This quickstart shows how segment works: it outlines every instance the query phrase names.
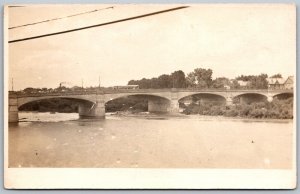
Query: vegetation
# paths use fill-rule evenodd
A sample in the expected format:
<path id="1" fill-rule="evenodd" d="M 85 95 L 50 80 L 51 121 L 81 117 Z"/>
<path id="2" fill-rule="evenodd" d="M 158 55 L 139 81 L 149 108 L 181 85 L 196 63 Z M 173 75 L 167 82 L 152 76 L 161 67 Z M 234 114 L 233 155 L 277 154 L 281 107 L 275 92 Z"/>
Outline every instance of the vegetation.
<path id="1" fill-rule="evenodd" d="M 212 79 L 213 72 L 211 69 L 197 68 L 185 76 L 184 72 L 180 70 L 174 72 L 169 75 L 165 74 L 149 79 L 144 78 L 140 80 L 130 80 L 127 85 L 139 85 L 139 88 L 143 89 L 154 88 L 201 88 L 205 89 L 209 88 L 222 89 L 226 88 L 237 89 L 243 88 L 252 89 L 268 89 L 268 84 L 267 80 L 268 76 L 267 74 L 253 75 L 240 75 L 234 79 L 230 79 L 225 77 L 219 77 Z M 247 86 L 241 86 L 237 81 L 242 81 L 247 82 Z M 275 77 L 280 77 L 282 74 L 276 74 Z"/>
<path id="2" fill-rule="evenodd" d="M 144 99 L 140 98 L 137 98 L 133 96 L 129 96 L 129 97 L 120 98 L 112 101 L 107 102 L 105 108 L 107 113 L 108 112 L 125 111 L 129 111 L 133 113 L 142 112 L 148 111 L 148 101 Z"/>
<path id="3" fill-rule="evenodd" d="M 54 112 L 67 113 L 78 112 L 78 103 L 74 102 L 74 101 L 66 99 L 48 99 L 46 100 L 36 101 L 29 103 L 25 104 L 18 109 L 21 111 L 29 111 L 48 112 Z"/>
<path id="4" fill-rule="evenodd" d="M 255 102 L 247 104 L 236 104 L 228 106 L 224 105 L 218 105 L 214 103 L 206 103 L 200 104 L 192 103 L 187 106 L 181 105 L 184 109 L 183 114 L 195 114 L 206 115 L 219 116 L 221 115 L 229 117 L 234 117 L 257 118 L 261 118 L 284 119 L 293 119 L 293 98 L 289 98 L 284 100 L 275 99 L 271 102 Z"/>
<path id="5" fill-rule="evenodd" d="M 230 79 L 225 77 L 219 77 L 212 79 L 213 72 L 211 69 L 197 68 L 186 74 L 181 69 L 170 74 L 165 74 L 149 79 L 144 78 L 140 80 L 130 80 L 127 85 L 139 85 L 139 89 L 158 88 L 175 88 L 226 89 L 268 89 L 267 74 L 253 75 L 240 75 L 234 79 Z M 293 98 L 285 97 L 283 95 L 283 99 L 274 99 L 273 102 L 255 102 L 246 104 L 240 103 L 229 106 L 216 102 L 194 103 L 198 100 L 192 96 L 192 103 L 187 106 L 182 103 L 179 105 L 184 109 L 183 114 L 217 115 L 220 115 L 234 117 L 259 118 L 293 119 Z M 51 112 L 55 111 L 60 112 L 78 112 L 78 103 L 67 99 L 52 99 L 50 100 L 43 100 L 23 105 L 20 110 L 47 112 Z M 147 111 L 148 109 L 148 101 L 141 98 L 131 97 L 117 99 L 107 103 L 105 108 L 106 112 L 129 111 L 133 113 Z M 38 93 L 64 92 L 81 91 L 87 92 L 99 89 L 99 87 L 90 87 L 86 88 L 75 86 L 70 88 L 60 84 L 60 86 L 56 88 L 34 88 L 30 87 L 18 92 L 27 94 Z M 278 73 L 270 77 L 272 78 L 282 78 L 282 75 Z"/>
<path id="6" fill-rule="evenodd" d="M 282 78 L 282 75 L 278 73 L 279 74 L 276 74 L 270 77 L 271 78 Z"/>
<path id="7" fill-rule="evenodd" d="M 154 77 L 149 79 L 145 78 L 138 80 L 130 80 L 127 85 L 138 85 L 140 89 L 147 89 L 151 88 L 155 89 L 166 88 L 198 88 L 209 89 L 207 88 L 216 89 L 268 89 L 268 84 L 267 80 L 268 76 L 267 74 L 253 75 L 240 75 L 234 79 L 230 79 L 225 77 L 218 77 L 212 80 L 213 70 L 201 68 L 197 68 L 192 71 L 186 74 L 181 70 L 175 71 L 170 74 L 163 74 L 157 77 Z M 29 87 L 16 93 L 23 93 L 27 94 L 40 93 L 63 92 L 72 92 L 74 91 L 87 92 L 99 90 L 99 87 L 81 87 L 77 86 L 69 87 L 60 84 L 58 88 L 35 88 Z M 272 78 L 282 78 L 282 75 L 278 73 L 270 77 Z M 239 84 L 239 80 L 247 83 L 243 85 Z M 101 86 L 100 90 L 105 88 Z"/>

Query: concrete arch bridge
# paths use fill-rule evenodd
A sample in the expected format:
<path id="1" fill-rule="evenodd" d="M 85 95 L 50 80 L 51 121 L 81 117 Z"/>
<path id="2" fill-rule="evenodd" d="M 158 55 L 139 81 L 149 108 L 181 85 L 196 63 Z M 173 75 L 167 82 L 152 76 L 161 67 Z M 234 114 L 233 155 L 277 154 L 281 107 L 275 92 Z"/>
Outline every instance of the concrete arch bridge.
<path id="1" fill-rule="evenodd" d="M 120 98 L 130 96 L 138 96 L 142 98 L 147 98 L 148 102 L 148 112 L 179 112 L 179 102 L 184 100 L 192 96 L 199 96 L 205 98 L 214 98 L 223 100 L 228 105 L 232 104 L 234 100 L 238 100 L 241 102 L 249 100 L 264 100 L 272 101 L 274 97 L 278 97 L 288 95 L 293 95 L 293 90 L 240 90 L 196 89 L 176 89 L 129 89 L 107 90 L 95 91 L 89 92 L 85 91 L 45 93 L 37 93 L 29 94 L 17 92 L 9 92 L 9 122 L 18 122 L 18 109 L 23 105 L 28 103 L 45 99 L 58 98 L 69 99 L 78 101 L 79 107 L 78 111 L 80 116 L 92 117 L 93 118 L 105 118 L 105 104 L 110 101 Z"/>

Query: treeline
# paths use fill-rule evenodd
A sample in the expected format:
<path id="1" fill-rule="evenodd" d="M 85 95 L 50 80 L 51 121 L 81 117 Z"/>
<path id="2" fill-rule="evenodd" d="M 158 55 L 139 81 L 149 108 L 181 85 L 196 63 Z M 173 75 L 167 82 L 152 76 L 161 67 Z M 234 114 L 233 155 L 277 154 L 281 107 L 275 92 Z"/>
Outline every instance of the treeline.
<path id="1" fill-rule="evenodd" d="M 206 89 L 210 88 L 215 89 L 268 89 L 268 84 L 267 80 L 268 76 L 267 74 L 253 75 L 241 75 L 233 79 L 231 79 L 224 77 L 218 77 L 212 80 L 213 70 L 201 68 L 197 68 L 187 74 L 186 74 L 181 70 L 175 71 L 170 74 L 163 74 L 157 77 L 151 78 L 152 79 L 143 78 L 139 80 L 130 80 L 127 85 L 138 85 L 140 89 L 147 89 L 152 88 L 156 89 L 165 88 L 201 88 Z M 60 86 L 56 88 L 37 88 L 29 87 L 15 93 L 26 94 L 46 93 L 59 92 L 92 92 L 98 90 L 112 89 L 112 87 L 84 87 L 74 86 L 70 87 L 66 86 L 60 84 Z M 282 78 L 282 75 L 278 73 L 269 78 Z"/>
<path id="2" fill-rule="evenodd" d="M 18 94 L 18 93 L 23 94 L 23 93 L 27 94 L 31 94 L 44 93 L 42 94 L 57 92 L 86 92 L 95 91 L 95 90 L 100 88 L 98 87 L 82 87 L 74 86 L 72 87 L 60 86 L 56 88 L 45 88 L 47 87 L 42 88 L 38 88 L 28 87 L 20 91 L 15 92 Z M 102 88 L 103 90 L 103 87 Z"/>
<path id="3" fill-rule="evenodd" d="M 225 88 L 238 89 L 242 88 L 255 89 L 268 89 L 268 84 L 267 80 L 268 76 L 267 74 L 253 75 L 240 75 L 234 79 L 230 79 L 225 77 L 220 77 L 212 79 L 213 72 L 211 69 L 197 68 L 191 72 L 186 75 L 182 70 L 172 72 L 171 74 L 165 74 L 149 79 L 144 78 L 139 80 L 130 80 L 127 85 L 139 85 L 139 89 L 158 88 L 215 88 L 220 89 Z M 276 74 L 270 77 L 281 77 L 281 74 Z M 245 84 L 239 84 L 239 80 L 245 82 Z"/>
<path id="4" fill-rule="evenodd" d="M 220 116 L 232 117 L 253 118 L 261 118 L 284 119 L 293 119 L 293 98 L 289 98 L 284 100 L 275 99 L 271 102 L 255 102 L 248 104 L 235 104 L 230 106 L 222 105 L 218 105 L 214 103 L 209 102 L 201 104 L 192 103 L 187 106 L 181 103 L 181 107 L 184 109 L 183 112 L 185 114 L 197 114 L 201 115 Z"/>

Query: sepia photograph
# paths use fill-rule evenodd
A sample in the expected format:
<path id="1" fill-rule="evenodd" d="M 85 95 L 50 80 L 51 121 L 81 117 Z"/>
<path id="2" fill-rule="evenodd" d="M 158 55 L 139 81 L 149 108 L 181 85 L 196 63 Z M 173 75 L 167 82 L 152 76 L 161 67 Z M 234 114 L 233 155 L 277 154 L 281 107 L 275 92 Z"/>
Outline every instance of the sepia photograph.
<path id="1" fill-rule="evenodd" d="M 296 184 L 296 6 L 291 4 L 81 4 L 33 4 L 29 5 L 6 5 L 4 10 L 5 110 L 5 187 L 10 188 L 36 188 L 72 188 L 222 188 L 295 188 Z M 69 172 L 80 173 L 89 180 L 103 177 L 102 172 L 108 173 L 112 180 L 139 176 L 141 181 L 134 181 L 128 184 L 124 181 L 117 186 L 117 181 L 111 185 L 89 184 L 71 182 L 63 185 L 63 175 L 80 180 Z M 230 183 L 225 178 L 239 172 L 241 184 L 236 180 Z M 84 172 L 92 169 L 100 173 L 89 176 Z M 42 181 L 37 180 L 40 173 L 46 173 Z M 161 184 L 149 181 L 153 179 L 163 180 Z M 195 175 L 179 175 L 187 172 Z M 243 178 L 245 172 L 252 174 Z M 227 173 L 218 175 L 218 171 Z M 127 171 L 132 175 L 125 175 Z"/>

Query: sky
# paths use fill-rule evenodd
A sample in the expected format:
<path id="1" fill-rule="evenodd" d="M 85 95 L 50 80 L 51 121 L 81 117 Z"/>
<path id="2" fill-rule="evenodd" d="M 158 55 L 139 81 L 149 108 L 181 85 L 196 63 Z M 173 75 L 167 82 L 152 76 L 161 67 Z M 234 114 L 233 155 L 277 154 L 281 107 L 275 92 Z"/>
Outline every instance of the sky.
<path id="1" fill-rule="evenodd" d="M 295 74 L 296 62 L 296 24 L 295 7 L 291 4 L 198 4 L 190 4 L 188 8 L 109 25 L 63 34 L 8 44 L 9 90 L 12 86 L 12 78 L 14 90 L 19 90 L 29 87 L 38 87 L 57 88 L 61 82 L 68 82 L 70 86 L 81 86 L 83 81 L 83 87 L 98 86 L 100 77 L 101 86 L 126 85 L 129 80 L 156 77 L 162 74 L 169 74 L 177 70 L 183 70 L 186 74 L 197 68 L 209 68 L 213 70 L 213 78 L 220 77 L 234 78 L 240 75 L 257 75 L 261 73 L 266 73 L 270 76 L 280 72 L 285 77 Z M 56 32 L 103 23 L 181 6 L 169 4 L 161 5 L 120 5 L 99 4 L 95 5 L 34 5 L 22 7 L 13 7 L 7 8 L 8 23 L 6 27 L 8 33 L 8 40 L 12 40 Z M 96 9 L 103 9 L 92 13 L 17 28 L 9 30 L 7 28 L 41 21 L 91 11 Z"/>

